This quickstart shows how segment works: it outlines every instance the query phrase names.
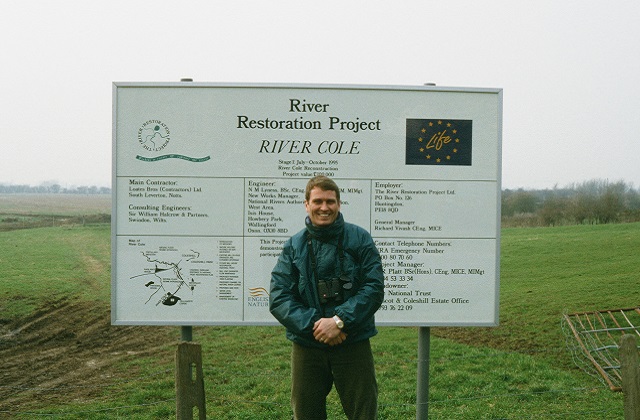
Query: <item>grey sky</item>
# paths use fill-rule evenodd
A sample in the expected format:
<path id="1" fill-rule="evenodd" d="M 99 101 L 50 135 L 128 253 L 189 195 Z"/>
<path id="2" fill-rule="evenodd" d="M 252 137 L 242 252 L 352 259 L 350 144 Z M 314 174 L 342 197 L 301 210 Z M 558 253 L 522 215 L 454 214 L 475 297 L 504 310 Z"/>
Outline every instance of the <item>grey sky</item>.
<path id="1" fill-rule="evenodd" d="M 430 81 L 442 86 L 504 88 L 503 165 L 503 188 L 550 188 L 597 178 L 640 185 L 640 3 L 632 0 L 614 1 L 574 0 L 486 1 L 257 1 L 87 1 L 3 0 L 0 4 L 0 54 L 2 58 L 0 94 L 0 183 L 38 184 L 51 181 L 65 185 L 111 185 L 112 81 L 176 81 L 185 76 L 201 82 L 318 83 L 393 85 L 419 85 Z"/>

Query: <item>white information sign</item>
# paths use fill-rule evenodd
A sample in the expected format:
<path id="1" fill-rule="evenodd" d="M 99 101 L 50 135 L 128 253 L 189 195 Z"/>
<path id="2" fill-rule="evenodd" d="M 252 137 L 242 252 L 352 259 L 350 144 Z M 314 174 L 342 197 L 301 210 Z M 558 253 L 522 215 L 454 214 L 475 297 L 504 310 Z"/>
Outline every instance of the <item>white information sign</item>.
<path id="1" fill-rule="evenodd" d="M 268 310 L 270 274 L 285 241 L 304 226 L 304 188 L 308 179 L 320 173 L 330 176 L 340 185 L 344 220 L 369 229 L 381 253 L 385 274 L 385 301 L 376 315 L 377 325 L 458 326 L 489 326 L 498 324 L 499 285 L 502 89 L 470 89 L 423 86 L 246 85 L 200 83 L 113 83 L 113 99 L 112 323 L 121 325 L 277 325 Z"/>

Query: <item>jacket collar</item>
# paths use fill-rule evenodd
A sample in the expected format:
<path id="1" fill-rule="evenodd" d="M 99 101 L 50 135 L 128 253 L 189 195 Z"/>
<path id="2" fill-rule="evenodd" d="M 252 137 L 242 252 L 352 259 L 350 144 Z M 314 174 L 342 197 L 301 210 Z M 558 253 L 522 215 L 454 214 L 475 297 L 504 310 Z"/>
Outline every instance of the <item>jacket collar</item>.
<path id="1" fill-rule="evenodd" d="M 308 233 L 312 238 L 323 241 L 327 241 L 337 237 L 342 233 L 345 223 L 343 218 L 342 213 L 339 213 L 334 223 L 328 226 L 314 226 L 311 222 L 309 216 L 306 217 L 305 222 L 306 229 Z"/>

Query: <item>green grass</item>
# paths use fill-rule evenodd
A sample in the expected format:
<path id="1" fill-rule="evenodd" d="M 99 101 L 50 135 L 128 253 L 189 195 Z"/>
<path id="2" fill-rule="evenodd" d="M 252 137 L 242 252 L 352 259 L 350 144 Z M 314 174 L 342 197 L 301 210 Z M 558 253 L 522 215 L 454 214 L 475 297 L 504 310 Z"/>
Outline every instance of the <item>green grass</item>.
<path id="1" fill-rule="evenodd" d="M 493 328 L 432 328 L 429 414 L 432 419 L 546 418 L 617 419 L 622 418 L 622 394 L 612 392 L 598 380 L 576 368 L 566 347 L 561 322 L 563 313 L 632 307 L 639 305 L 640 277 L 637 272 L 640 244 L 640 223 L 629 224 L 543 228 L 511 228 L 502 230 L 500 326 Z M 52 295 L 77 297 L 109 306 L 109 231 L 107 225 L 92 228 L 40 229 L 0 233 L 0 264 L 3 268 L 2 317 L 22 317 Z M 194 340 L 202 345 L 208 418 L 288 419 L 290 346 L 281 327 L 195 327 Z M 38 406 L 38 413 L 64 413 L 67 418 L 113 418 L 173 418 L 175 409 L 173 379 L 175 345 L 179 337 L 179 329 L 175 328 L 175 341 L 171 341 L 171 329 L 162 329 L 158 334 L 167 334 L 167 346 L 152 357 L 131 356 L 113 367 L 113 383 L 94 399 L 81 402 L 70 401 L 61 406 Z M 415 418 L 418 329 L 386 327 L 372 340 L 380 389 L 380 419 Z M 329 399 L 330 418 L 343 418 L 336 395 L 333 391 Z"/>
<path id="2" fill-rule="evenodd" d="M 61 298 L 80 297 L 87 300 L 96 300 L 108 305 L 110 293 L 110 233 L 108 225 L 72 229 L 54 228 L 19 230 L 0 233 L 0 267 L 2 267 L 2 289 L 0 293 L 5 297 L 0 304 L 3 317 L 16 318 L 24 317 L 46 302 L 57 300 Z"/>
<path id="3" fill-rule="evenodd" d="M 83 195 L 79 194 L 0 194 L 0 231 L 8 231 L 17 229 L 51 227 L 106 223 L 110 223 L 111 201 L 111 196 L 104 194 Z"/>
<path id="4" fill-rule="evenodd" d="M 430 419 L 547 418 L 551 414 L 560 418 L 601 419 L 619 419 L 622 412 L 622 395 L 610 391 L 579 371 L 563 369 L 532 356 L 483 348 L 475 348 L 442 339 L 433 339 L 431 352 Z M 283 340 L 281 329 L 273 327 L 199 327 L 193 332 L 203 349 L 208 418 L 243 419 L 284 419 L 291 415 L 288 405 L 289 383 L 288 363 L 290 346 Z M 73 404 L 36 410 L 40 413 L 64 413 L 66 418 L 123 418 L 157 419 L 174 417 L 173 361 L 166 357 L 132 360 L 118 369 L 143 379 L 109 389 L 99 400 L 85 404 Z M 383 328 L 374 342 L 380 392 L 380 419 L 405 419 L 415 417 L 416 383 L 416 330 L 412 328 Z M 329 399 L 329 419 L 343 419 L 336 394 L 333 390 Z M 147 405 L 158 401 L 165 401 L 161 404 Z M 153 376 L 166 369 L 165 374 Z M 98 416 L 104 409 L 104 417 Z"/>
<path id="5" fill-rule="evenodd" d="M 541 351 L 555 363 L 564 363 L 568 368 L 571 362 L 565 358 L 562 351 L 556 352 L 551 350 L 564 348 L 564 337 L 560 325 L 564 313 L 635 307 L 640 303 L 640 277 L 637 272 L 640 246 L 640 223 L 629 224 L 561 227 L 555 228 L 504 229 L 502 233 L 501 256 L 501 269 L 500 328 L 471 329 L 465 333 L 479 342 L 490 341 L 494 347 L 506 350 L 535 353 Z"/>

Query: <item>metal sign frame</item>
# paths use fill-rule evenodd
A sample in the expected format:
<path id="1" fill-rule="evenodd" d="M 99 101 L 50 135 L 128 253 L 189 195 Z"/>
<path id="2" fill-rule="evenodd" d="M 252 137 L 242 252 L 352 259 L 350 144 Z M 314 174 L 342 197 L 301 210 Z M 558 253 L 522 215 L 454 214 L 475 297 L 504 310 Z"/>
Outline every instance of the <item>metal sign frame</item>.
<path id="1" fill-rule="evenodd" d="M 377 325 L 446 326 L 496 326 L 499 316 L 500 195 L 501 187 L 502 89 L 406 86 L 186 83 L 117 83 L 113 84 L 112 324 L 119 325 L 277 325 L 267 310 L 269 275 L 284 240 L 304 226 L 303 189 L 307 179 L 320 172 L 333 177 L 344 192 L 342 210 L 346 220 L 369 229 L 381 252 L 386 275 L 385 303 L 376 316 Z"/>

